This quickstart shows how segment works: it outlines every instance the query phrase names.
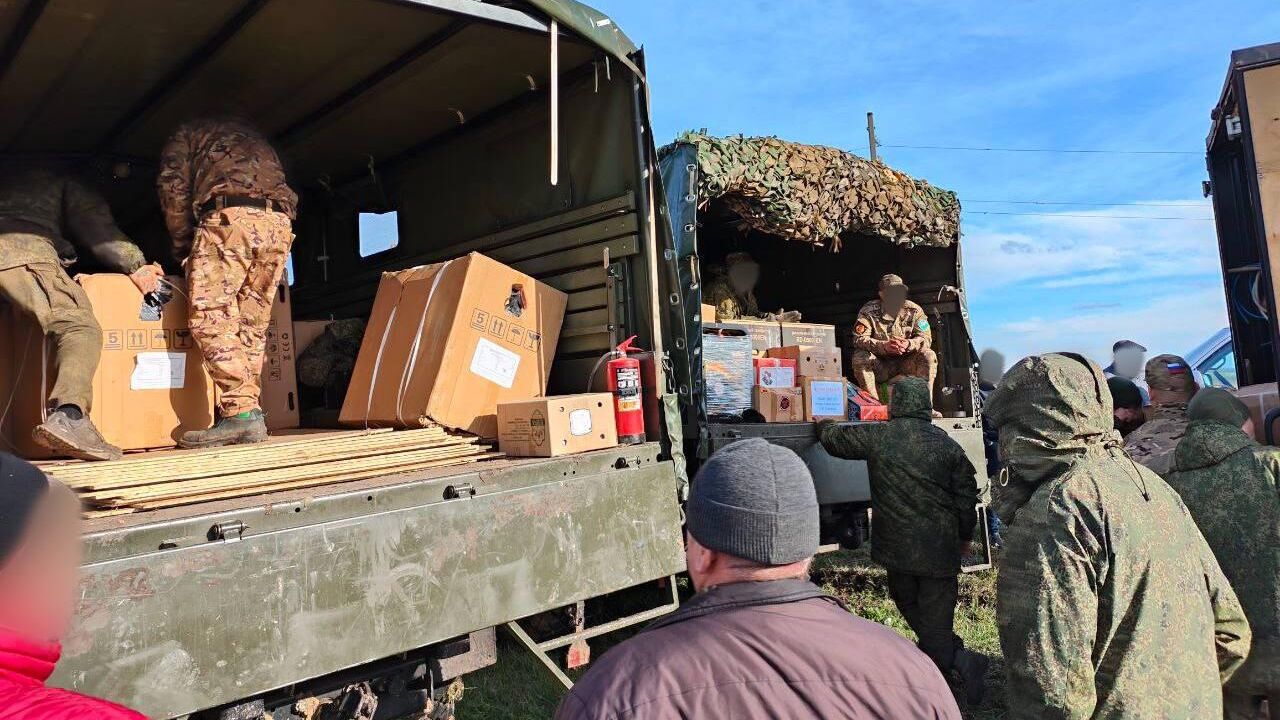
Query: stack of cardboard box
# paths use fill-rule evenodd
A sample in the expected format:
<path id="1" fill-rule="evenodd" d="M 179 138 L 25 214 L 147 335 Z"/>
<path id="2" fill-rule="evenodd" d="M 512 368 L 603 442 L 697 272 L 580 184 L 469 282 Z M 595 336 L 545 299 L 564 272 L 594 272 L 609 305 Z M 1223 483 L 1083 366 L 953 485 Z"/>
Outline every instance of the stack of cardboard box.
<path id="1" fill-rule="evenodd" d="M 799 395 L 802 420 L 807 422 L 828 419 L 846 419 L 847 381 L 842 375 L 841 354 L 839 348 L 823 346 L 792 345 L 772 348 L 767 351 L 768 357 L 794 363 L 796 376 L 796 391 Z M 763 393 L 766 398 L 773 393 Z"/>

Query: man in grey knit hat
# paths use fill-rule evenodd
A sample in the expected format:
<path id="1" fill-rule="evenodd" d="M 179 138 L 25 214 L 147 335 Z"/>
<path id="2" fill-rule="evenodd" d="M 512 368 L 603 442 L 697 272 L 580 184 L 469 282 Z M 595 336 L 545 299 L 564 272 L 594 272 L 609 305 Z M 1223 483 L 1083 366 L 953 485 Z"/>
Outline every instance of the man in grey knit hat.
<path id="1" fill-rule="evenodd" d="M 948 685 L 929 658 L 892 630 L 852 615 L 844 605 L 808 581 L 808 570 L 818 545 L 818 508 L 812 477 L 796 453 L 758 438 L 733 443 L 711 456 L 694 479 L 687 508 L 686 557 L 689 576 L 697 594 L 681 608 L 603 655 L 562 701 L 556 719 L 704 717 L 746 719 L 788 717 L 825 718 L 921 718 L 959 720 L 960 714 Z"/>

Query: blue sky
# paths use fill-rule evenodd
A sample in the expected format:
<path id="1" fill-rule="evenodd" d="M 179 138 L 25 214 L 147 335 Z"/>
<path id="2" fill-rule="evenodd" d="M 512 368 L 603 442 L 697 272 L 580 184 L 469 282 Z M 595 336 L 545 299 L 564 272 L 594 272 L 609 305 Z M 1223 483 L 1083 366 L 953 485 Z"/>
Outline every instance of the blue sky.
<path id="1" fill-rule="evenodd" d="M 1036 351 L 1077 350 L 1105 360 L 1114 339 L 1132 337 L 1156 352 L 1184 352 L 1226 323 L 1213 223 L 1202 220 L 1121 219 L 1107 216 L 1209 218 L 1212 208 L 1201 196 L 1204 139 L 1232 49 L 1280 40 L 1280 2 L 1243 0 L 1227 6 L 1208 2 L 964 2 L 813 0 L 590 0 L 646 48 L 657 137 L 663 143 L 685 129 L 706 128 L 714 134 L 767 134 L 866 153 L 865 112 L 874 110 L 881 144 L 1184 151 L 1183 155 L 1004 153 L 881 148 L 885 162 L 958 193 L 966 211 L 1048 213 L 1030 216 L 965 214 L 962 225 L 966 274 L 976 345 L 1001 349 L 1010 361 Z M 1105 205 L 1031 205 L 978 202 L 990 200 L 1054 201 Z"/>

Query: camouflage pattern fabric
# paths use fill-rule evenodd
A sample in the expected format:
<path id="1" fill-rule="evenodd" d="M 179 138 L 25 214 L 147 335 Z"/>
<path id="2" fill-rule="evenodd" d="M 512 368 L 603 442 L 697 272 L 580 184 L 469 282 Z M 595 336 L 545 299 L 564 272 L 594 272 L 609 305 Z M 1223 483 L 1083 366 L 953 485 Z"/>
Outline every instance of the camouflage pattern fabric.
<path id="1" fill-rule="evenodd" d="M 856 235 L 877 237 L 906 247 L 923 246 L 946 247 L 958 242 L 960 205 L 956 195 L 883 165 L 834 148 L 787 142 L 774 137 L 714 137 L 689 131 L 675 141 L 696 146 L 698 169 L 697 185 L 700 201 L 715 200 L 738 217 L 740 227 L 840 250 L 842 239 Z"/>
<path id="2" fill-rule="evenodd" d="M 271 200 L 274 209 L 292 218 L 296 217 L 297 196 L 287 184 L 284 171 L 278 155 L 264 136 L 244 120 L 232 118 L 194 120 L 179 127 L 169 139 L 162 152 L 157 183 L 161 207 L 173 242 L 173 254 L 177 260 L 184 261 L 190 252 L 200 209 L 210 201 L 223 196 L 240 196 Z"/>
<path id="3" fill-rule="evenodd" d="M 930 577 L 902 573 L 890 570 L 887 574 L 887 589 L 896 606 L 918 638 L 918 646 L 938 667 L 946 677 L 955 664 L 956 653 L 965 647 L 963 641 L 954 631 L 954 617 L 958 596 L 958 574 L 945 577 Z"/>
<path id="4" fill-rule="evenodd" d="M 1124 448 L 1131 458 L 1163 477 L 1172 470 L 1175 449 L 1185 433 L 1188 424 L 1186 403 L 1154 405 L 1149 419 L 1124 439 Z"/>
<path id="5" fill-rule="evenodd" d="M 4 338 L 2 342 L 4 351 L 16 346 L 22 353 L 29 343 L 44 343 L 47 337 L 52 349 L 54 377 L 47 404 L 51 409 L 66 404 L 74 405 L 86 412 L 91 411 L 92 383 L 102 353 L 102 331 L 94 315 L 89 298 L 79 284 L 72 279 L 58 263 L 53 247 L 45 244 L 45 261 L 0 269 L 0 300 L 34 320 L 39 330 L 30 334 Z M 4 244 L 9 235 L 0 234 L 0 247 Z"/>
<path id="6" fill-rule="evenodd" d="M 971 539 L 977 516 L 978 489 L 975 470 L 963 450 L 945 431 L 931 423 L 931 397 L 925 382 L 917 378 L 907 378 L 894 385 L 889 422 L 846 425 L 823 423 L 819 437 L 826 451 L 836 457 L 868 461 L 874 522 L 871 558 L 891 571 L 930 577 L 946 577 L 959 574 L 963 546 Z"/>
<path id="7" fill-rule="evenodd" d="M 938 363 L 936 355 L 932 349 L 931 329 L 924 310 L 917 304 L 908 300 L 897 313 L 891 314 L 885 311 L 879 299 L 865 304 L 860 310 L 854 326 L 854 352 L 851 359 L 854 380 L 858 385 L 878 399 L 877 383 L 889 381 L 900 375 L 919 377 L 926 380 L 930 389 L 934 387 Z M 904 339 L 908 341 L 908 351 L 902 356 L 892 356 L 885 353 L 885 344 L 892 339 Z"/>
<path id="8" fill-rule="evenodd" d="M 299 356 L 297 366 L 299 383 L 307 387 L 326 390 L 326 400 L 340 407 L 350 382 L 365 329 L 365 320 L 352 318 L 333 321 Z"/>
<path id="9" fill-rule="evenodd" d="M 1226 686 L 1227 693 L 1256 698 L 1269 695 L 1280 697 L 1280 449 L 1260 446 L 1240 429 L 1241 419 L 1229 424 L 1213 419 L 1195 419 L 1191 422 L 1175 453 L 1175 467 L 1167 481 L 1182 497 L 1242 603 L 1253 634 L 1252 649 L 1244 665 Z M 1229 398 L 1239 405 L 1245 420 L 1249 411 L 1235 398 Z"/>
<path id="10" fill-rule="evenodd" d="M 143 253 L 116 225 L 107 201 L 99 193 L 80 181 L 50 165 L 17 163 L 0 173 L 0 269 L 46 262 L 52 257 L 66 267 L 74 264 L 83 251 L 107 271 L 131 274 L 146 263 Z"/>
<path id="11" fill-rule="evenodd" d="M 1006 464 L 998 484 L 1021 490 L 1006 494 L 1001 519 L 1010 524 L 998 565 L 997 606 L 1000 639 L 1006 663 L 1008 719 L 1038 718 L 1214 718 L 1222 716 L 1222 685 L 1240 666 L 1249 649 L 1250 633 L 1241 606 L 1181 499 L 1160 477 L 1128 459 L 1113 428 L 1111 399 L 1100 367 L 1077 355 L 1054 354 L 1023 359 L 1009 371 L 989 399 L 985 410 L 999 430 L 1000 454 Z"/>
<path id="12" fill-rule="evenodd" d="M 292 240 L 290 219 L 282 213 L 249 207 L 233 207 L 208 214 L 197 228 L 192 252 L 186 265 L 191 305 L 191 329 L 214 381 L 220 391 L 219 406 L 223 417 L 259 408 L 259 379 L 274 296 L 287 259 Z"/>
<path id="13" fill-rule="evenodd" d="M 728 320 L 760 317 L 759 308 L 753 293 L 749 292 L 744 297 L 736 294 L 730 281 L 722 267 L 711 271 L 703 295 L 703 302 L 716 306 L 717 320 Z"/>

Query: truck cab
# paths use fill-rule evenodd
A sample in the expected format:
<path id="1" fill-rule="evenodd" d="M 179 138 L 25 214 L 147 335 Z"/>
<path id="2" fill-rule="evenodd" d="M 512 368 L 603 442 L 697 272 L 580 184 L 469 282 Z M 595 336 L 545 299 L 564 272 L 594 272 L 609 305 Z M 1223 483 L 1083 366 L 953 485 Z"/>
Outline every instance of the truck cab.
<path id="1" fill-rule="evenodd" d="M 191 117 L 232 114 L 248 118 L 273 140 L 300 201 L 289 273 L 295 320 L 366 317 L 381 274 L 480 251 L 568 294 L 568 308 L 549 383 L 549 393 L 583 393 L 596 360 L 630 335 L 649 352 L 651 419 L 644 444 L 551 459 L 516 459 L 334 482 L 321 486 L 94 517 L 88 521 L 79 614 L 53 683 L 123 703 L 155 718 L 304 717 L 304 710 L 360 686 L 381 700 L 378 718 L 408 715 L 457 699 L 446 690 L 457 676 L 494 661 L 493 627 L 568 607 L 575 617 L 564 632 L 513 631 L 544 657 L 604 631 L 588 625 L 596 598 L 637 587 L 652 600 L 643 612 L 608 618 L 604 630 L 643 621 L 675 606 L 673 575 L 683 569 L 680 500 L 686 481 L 675 375 L 667 338 L 684 338 L 682 310 L 666 302 L 676 273 L 658 226 L 657 161 L 651 133 L 643 55 L 607 16 L 571 0 L 490 3 L 466 0 L 29 0 L 0 4 L 0 154 L 58 158 L 102 187 L 123 230 L 176 275 L 154 189 L 157 157 L 170 131 Z"/>

